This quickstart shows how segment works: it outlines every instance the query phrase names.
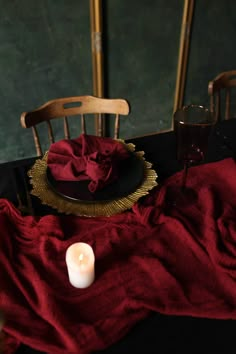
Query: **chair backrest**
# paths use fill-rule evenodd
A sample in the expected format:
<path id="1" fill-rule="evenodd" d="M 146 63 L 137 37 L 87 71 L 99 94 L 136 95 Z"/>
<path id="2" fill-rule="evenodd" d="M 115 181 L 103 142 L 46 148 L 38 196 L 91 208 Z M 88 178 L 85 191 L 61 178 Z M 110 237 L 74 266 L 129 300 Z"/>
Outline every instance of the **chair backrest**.
<path id="1" fill-rule="evenodd" d="M 210 107 L 211 111 L 216 112 L 216 120 L 228 119 L 232 117 L 232 101 L 231 97 L 232 93 L 232 88 L 236 86 L 236 69 L 231 71 L 223 72 L 216 76 L 213 80 L 208 83 L 208 93 L 210 97 Z M 222 113 L 224 109 L 224 115 Z"/>
<path id="2" fill-rule="evenodd" d="M 47 102 L 35 110 L 22 113 L 20 119 L 22 128 L 32 128 L 37 155 L 40 156 L 43 154 L 42 148 L 38 132 L 36 127 L 39 123 L 46 122 L 47 126 L 49 141 L 51 145 L 55 140 L 51 120 L 58 118 L 63 118 L 64 128 L 64 136 L 66 139 L 70 139 L 69 125 L 67 117 L 70 116 L 79 115 L 81 122 L 81 133 L 87 133 L 85 115 L 92 115 L 97 117 L 98 124 L 97 129 L 97 135 L 102 136 L 103 134 L 104 120 L 107 114 L 115 116 L 114 131 L 114 138 L 119 138 L 120 120 L 120 115 L 128 115 L 130 110 L 128 102 L 124 99 L 118 99 L 100 98 L 92 96 L 77 96 L 73 97 L 69 97 L 56 99 Z"/>

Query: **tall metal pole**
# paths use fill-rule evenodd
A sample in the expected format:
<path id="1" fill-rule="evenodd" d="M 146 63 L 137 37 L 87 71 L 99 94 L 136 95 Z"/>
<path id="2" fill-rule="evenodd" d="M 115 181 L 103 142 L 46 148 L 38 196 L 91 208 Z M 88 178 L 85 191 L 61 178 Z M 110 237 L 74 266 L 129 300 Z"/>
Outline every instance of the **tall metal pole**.
<path id="1" fill-rule="evenodd" d="M 100 97 L 104 97 L 104 88 L 103 59 L 102 36 L 102 0 L 90 0 L 90 12 L 91 34 L 91 43 L 92 59 L 93 81 L 93 92 L 94 96 Z M 104 129 L 103 124 L 99 130 L 99 121 L 100 117 L 96 115 L 95 118 L 95 127 L 97 135 L 103 135 Z"/>
<path id="2" fill-rule="evenodd" d="M 184 6 L 182 22 L 181 29 L 180 42 L 178 62 L 177 71 L 176 83 L 174 103 L 174 112 L 183 105 L 184 89 L 185 89 L 186 73 L 188 60 L 189 48 L 190 36 L 192 21 L 194 5 L 194 0 L 184 0 Z"/>

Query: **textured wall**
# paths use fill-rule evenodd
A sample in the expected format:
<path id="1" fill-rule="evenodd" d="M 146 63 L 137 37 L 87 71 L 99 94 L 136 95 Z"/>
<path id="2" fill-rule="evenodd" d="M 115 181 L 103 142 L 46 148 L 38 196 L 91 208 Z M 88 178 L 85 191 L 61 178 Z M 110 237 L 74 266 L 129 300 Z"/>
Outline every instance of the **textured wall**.
<path id="1" fill-rule="evenodd" d="M 1 96 L 0 117 L 0 160 L 5 161 L 35 155 L 31 132 L 21 128 L 19 120 L 21 112 L 33 109 L 50 99 L 58 97 L 92 93 L 92 73 L 91 66 L 89 0 L 42 0 L 38 1 L 26 0 L 16 1 L 0 0 L 1 9 L 0 22 L 0 38 L 1 42 L 0 53 Z M 106 74 L 106 95 L 110 97 L 126 97 L 131 105 L 132 112 L 122 123 L 121 136 L 124 138 L 149 133 L 168 128 L 171 124 L 173 106 L 180 31 L 184 0 L 129 0 L 103 0 L 105 23 L 104 29 Z M 207 83 L 219 72 L 235 68 L 236 56 L 234 45 L 236 26 L 235 16 L 236 4 L 235 0 L 197 0 L 195 5 L 185 99 L 186 104 L 191 102 L 208 104 Z M 74 128 L 74 135 L 79 134 L 75 123 Z"/>
<path id="2" fill-rule="evenodd" d="M 108 41 L 108 72 L 109 76 L 108 81 L 109 92 L 111 96 L 124 96 L 130 101 L 132 110 L 131 114 L 124 124 L 121 125 L 121 133 L 123 137 L 145 134 L 169 128 L 170 124 L 173 106 L 177 63 L 181 22 L 182 18 L 183 4 L 183 0 L 149 0 L 143 1 L 107 0 L 107 17 Z"/>
<path id="3" fill-rule="evenodd" d="M 0 18 L 0 91 L 1 95 L 0 116 L 0 160 L 10 160 L 35 154 L 31 131 L 21 128 L 19 119 L 21 112 L 34 109 L 46 101 L 54 98 L 92 92 L 91 56 L 90 51 L 90 29 L 89 6 L 88 1 L 65 0 L 42 0 L 38 1 L 26 0 L 16 1 L 0 0 L 1 13 Z"/>
<path id="4" fill-rule="evenodd" d="M 0 160 L 5 161 L 35 155 L 31 131 L 22 129 L 19 122 L 21 112 L 34 109 L 46 101 L 58 97 L 92 93 L 92 75 L 91 68 L 89 0 L 42 0 L 38 1 L 26 0 L 16 1 L 0 0 L 2 10 L 0 17 L 0 34 L 1 42 L 0 53 L 1 97 L 0 120 Z M 104 38 L 106 42 L 105 62 L 107 66 L 106 73 L 108 80 L 105 93 L 110 97 L 125 97 L 130 101 L 132 113 L 122 126 L 122 137 L 132 136 L 164 129 L 169 126 L 172 111 L 180 28 L 183 4 L 182 0 L 172 0 L 167 2 L 163 0 L 136 1 L 116 0 L 109 1 L 104 0 Z M 74 125 L 74 134 L 78 136 L 78 131 Z"/>
<path id="5" fill-rule="evenodd" d="M 190 52 L 186 86 L 185 103 L 199 103 L 209 106 L 209 100 L 207 90 L 208 82 L 221 72 L 236 69 L 236 52 L 235 48 L 236 28 L 236 4 L 235 0 L 207 0 L 196 0 L 195 7 L 192 31 Z"/>

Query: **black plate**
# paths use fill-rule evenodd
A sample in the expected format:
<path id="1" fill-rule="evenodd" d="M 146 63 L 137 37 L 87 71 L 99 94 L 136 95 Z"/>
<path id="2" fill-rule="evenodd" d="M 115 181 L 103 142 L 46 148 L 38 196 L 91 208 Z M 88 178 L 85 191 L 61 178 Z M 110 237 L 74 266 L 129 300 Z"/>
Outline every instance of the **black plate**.
<path id="1" fill-rule="evenodd" d="M 88 188 L 90 181 L 59 181 L 54 179 L 50 171 L 50 169 L 48 166 L 46 171 L 47 179 L 48 183 L 53 190 L 60 195 L 65 198 L 70 200 L 90 202 L 101 201 L 107 201 L 116 199 L 124 197 L 135 191 L 138 188 L 142 181 L 144 176 L 144 160 L 137 157 L 135 153 L 130 153 L 130 157 L 122 162 L 120 168 L 119 178 L 114 182 L 109 184 L 102 189 L 95 192 L 96 193 L 91 193 Z"/>

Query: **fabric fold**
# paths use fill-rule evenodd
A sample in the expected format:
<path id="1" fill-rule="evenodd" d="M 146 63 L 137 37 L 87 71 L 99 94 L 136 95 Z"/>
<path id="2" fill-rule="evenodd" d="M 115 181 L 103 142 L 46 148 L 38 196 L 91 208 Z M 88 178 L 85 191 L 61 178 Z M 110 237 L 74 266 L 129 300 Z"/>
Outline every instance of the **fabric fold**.
<path id="1" fill-rule="evenodd" d="M 69 140 L 69 139 L 61 140 L 51 145 L 48 154 L 47 164 L 54 179 L 61 181 L 75 181 L 90 180 L 88 187 L 93 194 L 95 191 L 103 188 L 110 183 L 114 182 L 118 177 L 120 164 L 123 160 L 128 158 L 129 154 L 124 145 L 120 142 L 111 138 L 107 138 L 90 135 L 82 134 L 78 138 Z"/>
<path id="2" fill-rule="evenodd" d="M 123 337 L 138 321 L 149 315 L 151 311 L 169 315 L 178 315 L 222 319 L 236 319 L 236 246 L 236 220 L 235 216 L 236 200 L 236 186 L 232 177 L 236 174 L 235 162 L 232 158 L 218 162 L 194 167 L 189 170 L 188 185 L 197 191 L 198 198 L 194 204 L 178 205 L 171 207 L 166 204 L 167 188 L 181 181 L 181 172 L 171 177 L 160 187 L 155 188 L 147 197 L 135 204 L 132 210 L 109 217 L 90 218 L 71 216 L 22 217 L 16 209 L 6 200 L 0 200 L 0 223 L 1 227 L 0 244 L 0 285 L 0 307 L 5 313 L 4 332 L 9 341 L 9 347 L 5 349 L 7 354 L 12 354 L 18 342 L 50 354 L 60 354 L 64 353 L 85 354 L 106 348 Z M 95 255 L 95 281 L 88 289 L 76 289 L 69 284 L 65 261 L 65 251 L 70 244 L 81 241 L 92 245 Z"/>

